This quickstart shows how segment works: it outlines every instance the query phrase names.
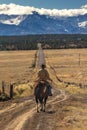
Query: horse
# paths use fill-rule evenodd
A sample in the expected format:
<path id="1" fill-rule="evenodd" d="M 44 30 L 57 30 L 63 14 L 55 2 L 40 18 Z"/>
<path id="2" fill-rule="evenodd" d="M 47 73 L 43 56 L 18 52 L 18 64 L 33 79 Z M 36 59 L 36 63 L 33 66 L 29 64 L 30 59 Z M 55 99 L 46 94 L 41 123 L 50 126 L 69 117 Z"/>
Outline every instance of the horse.
<path id="1" fill-rule="evenodd" d="M 37 106 L 37 112 L 39 112 L 38 102 L 39 104 L 40 102 L 41 109 L 40 107 L 40 111 L 41 111 L 45 112 L 46 106 L 46 102 L 48 98 L 48 89 L 46 84 L 43 80 L 41 83 L 40 81 L 36 89 L 35 98 Z"/>

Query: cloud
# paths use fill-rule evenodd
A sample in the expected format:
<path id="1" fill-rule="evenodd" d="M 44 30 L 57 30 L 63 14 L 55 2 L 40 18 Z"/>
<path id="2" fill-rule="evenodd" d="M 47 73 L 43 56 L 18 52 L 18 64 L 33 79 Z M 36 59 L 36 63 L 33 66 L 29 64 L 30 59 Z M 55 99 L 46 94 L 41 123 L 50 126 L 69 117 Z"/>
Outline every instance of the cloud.
<path id="1" fill-rule="evenodd" d="M 83 5 L 85 6 L 81 6 L 82 9 L 87 9 L 87 5 Z"/>
<path id="2" fill-rule="evenodd" d="M 41 9 L 33 7 L 28 6 L 24 6 L 18 5 L 12 3 L 8 5 L 4 4 L 0 5 L 0 14 L 16 15 L 30 14 L 34 13 L 32 12 L 35 11 L 39 13 L 41 15 L 46 15 L 58 17 L 63 17 L 74 16 L 83 15 L 87 13 L 87 5 L 82 6 L 80 9 L 61 9 L 63 10 L 54 9 L 50 10 L 52 9 L 47 9 L 41 8 Z"/>
<path id="3" fill-rule="evenodd" d="M 21 14 L 19 15 L 28 14 L 32 14 L 32 10 L 33 11 L 36 9 L 33 7 L 25 6 L 17 5 L 12 3 L 8 5 L 4 4 L 0 5 L 0 14 L 4 14 L 13 15 L 11 14 L 16 15 Z"/>

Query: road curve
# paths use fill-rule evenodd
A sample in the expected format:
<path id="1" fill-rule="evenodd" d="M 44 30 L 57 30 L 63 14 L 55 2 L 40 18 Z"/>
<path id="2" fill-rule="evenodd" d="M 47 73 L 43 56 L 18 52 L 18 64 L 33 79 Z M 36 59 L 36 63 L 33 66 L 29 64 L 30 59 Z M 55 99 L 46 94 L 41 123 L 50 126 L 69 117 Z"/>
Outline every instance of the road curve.
<path id="1" fill-rule="evenodd" d="M 53 121 L 52 115 L 54 118 L 56 111 L 55 113 L 56 104 L 57 104 L 66 100 L 70 97 L 64 92 L 63 91 L 56 88 L 55 87 L 53 97 L 49 97 L 48 101 L 47 102 L 47 109 L 45 113 L 41 112 L 39 113 L 36 112 L 36 104 L 34 99 L 32 96 L 32 99 L 23 101 L 21 99 L 21 102 L 17 103 L 16 102 L 11 104 L 11 106 L 7 107 L 7 111 L 6 112 L 6 108 L 2 111 L 0 112 L 0 116 L 4 118 L 0 121 L 0 130 L 40 130 L 40 129 L 42 130 L 46 129 L 47 127 L 47 130 L 50 130 L 54 128 L 55 120 L 55 118 Z M 51 124 L 47 126 L 46 123 L 46 121 L 51 122 Z M 3 120 L 5 117 L 4 123 L 3 125 Z M 43 121 L 44 123 L 44 129 L 43 128 Z"/>

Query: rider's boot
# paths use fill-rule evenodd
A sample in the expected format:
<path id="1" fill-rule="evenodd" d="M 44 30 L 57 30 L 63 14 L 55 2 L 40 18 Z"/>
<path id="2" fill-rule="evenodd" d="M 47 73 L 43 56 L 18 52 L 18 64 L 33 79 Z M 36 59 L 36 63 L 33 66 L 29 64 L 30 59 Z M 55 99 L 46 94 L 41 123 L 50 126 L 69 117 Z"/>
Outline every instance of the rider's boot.
<path id="1" fill-rule="evenodd" d="M 37 95 L 37 90 L 38 86 L 36 86 L 34 90 L 34 96 Z"/>
<path id="2" fill-rule="evenodd" d="M 34 90 L 34 96 L 38 95 L 38 94 L 40 90 L 40 86 L 38 85 L 37 85 Z"/>
<path id="3" fill-rule="evenodd" d="M 48 86 L 48 95 L 51 96 L 52 96 L 51 86 Z"/>

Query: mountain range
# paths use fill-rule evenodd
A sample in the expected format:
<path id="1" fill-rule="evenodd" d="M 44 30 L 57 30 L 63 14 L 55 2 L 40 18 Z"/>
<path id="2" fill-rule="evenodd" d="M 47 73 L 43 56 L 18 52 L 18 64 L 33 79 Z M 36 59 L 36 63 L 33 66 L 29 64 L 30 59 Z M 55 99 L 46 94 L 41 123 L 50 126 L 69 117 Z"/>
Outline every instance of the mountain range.
<path id="1" fill-rule="evenodd" d="M 37 34 L 87 34 L 87 13 L 84 14 L 80 14 L 72 16 L 51 16 L 48 14 L 41 14 L 37 11 L 32 11 L 32 13 L 28 14 L 0 14 L 0 34 L 1 36 L 8 35 L 8 36 L 11 35 L 20 35 Z"/>

